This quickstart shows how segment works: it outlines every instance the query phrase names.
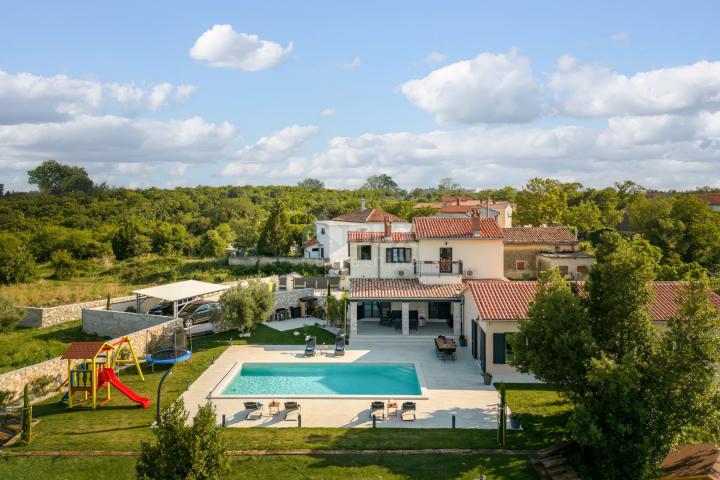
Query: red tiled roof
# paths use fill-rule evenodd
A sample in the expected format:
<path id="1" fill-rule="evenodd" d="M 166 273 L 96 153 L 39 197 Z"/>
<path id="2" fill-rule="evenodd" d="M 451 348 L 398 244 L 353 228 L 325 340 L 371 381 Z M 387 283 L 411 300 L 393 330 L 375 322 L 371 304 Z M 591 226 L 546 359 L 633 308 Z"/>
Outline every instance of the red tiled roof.
<path id="1" fill-rule="evenodd" d="M 367 208 L 363 210 L 359 210 L 340 215 L 332 219 L 334 221 L 340 221 L 356 223 L 376 223 L 374 222 L 382 223 L 387 218 L 394 223 L 403 222 L 407 222 L 407 221 L 395 215 L 388 213 L 376 208 Z"/>
<path id="2" fill-rule="evenodd" d="M 348 242 L 402 242 L 415 241 L 416 239 L 414 233 L 410 232 L 392 232 L 392 239 L 386 239 L 384 232 L 369 232 L 351 231 L 347 233 Z"/>
<path id="3" fill-rule="evenodd" d="M 415 217 L 413 220 L 413 225 L 416 237 L 420 239 L 425 238 L 468 238 L 491 239 L 499 239 L 503 238 L 503 233 L 494 219 L 486 218 L 480 218 L 480 236 L 476 237 L 472 234 L 472 218 L 428 217 Z"/>
<path id="4" fill-rule="evenodd" d="M 303 249 L 314 246 L 314 245 L 318 245 L 319 243 L 316 237 L 314 237 L 309 239 L 301 245 Z"/>
<path id="5" fill-rule="evenodd" d="M 720 193 L 700 193 L 694 194 L 697 198 L 711 205 L 720 205 Z"/>
<path id="6" fill-rule="evenodd" d="M 490 320 L 509 320 L 519 318 L 523 319 L 527 317 L 528 306 L 536 294 L 538 287 L 538 282 L 531 281 L 515 282 L 502 281 L 496 282 L 476 282 L 472 281 L 467 283 L 470 289 L 481 319 Z"/>
<path id="7" fill-rule="evenodd" d="M 679 445 L 668 454 L 663 461 L 660 467 L 665 478 L 704 478 L 716 480 L 720 480 L 720 450 L 715 443 L 705 443 L 701 444 L 691 444 Z"/>
<path id="8" fill-rule="evenodd" d="M 574 244 L 578 243 L 576 238 L 567 227 L 512 227 L 512 228 L 502 228 L 505 243 L 540 244 L 566 244 L 570 243 Z"/>
<path id="9" fill-rule="evenodd" d="M 538 282 L 509 282 L 505 281 L 493 282 L 481 282 L 469 281 L 468 284 L 481 317 L 484 319 L 497 320 L 501 319 L 510 320 L 518 318 L 526 320 L 528 305 L 533 300 L 538 288 Z M 667 321 L 677 313 L 678 307 L 677 300 L 686 282 L 652 282 L 655 298 L 650 307 L 651 318 L 655 321 Z M 720 309 L 720 296 L 712 292 L 709 296 L 712 303 Z M 578 287 L 584 290 L 585 282 L 578 282 Z"/>
<path id="10" fill-rule="evenodd" d="M 439 209 L 439 212 L 446 213 L 465 213 L 471 211 L 478 207 L 471 205 L 449 205 Z"/>
<path id="11" fill-rule="evenodd" d="M 466 287 L 464 284 L 422 284 L 416 279 L 351 279 L 350 286 L 350 299 L 451 299 L 459 297 Z"/>

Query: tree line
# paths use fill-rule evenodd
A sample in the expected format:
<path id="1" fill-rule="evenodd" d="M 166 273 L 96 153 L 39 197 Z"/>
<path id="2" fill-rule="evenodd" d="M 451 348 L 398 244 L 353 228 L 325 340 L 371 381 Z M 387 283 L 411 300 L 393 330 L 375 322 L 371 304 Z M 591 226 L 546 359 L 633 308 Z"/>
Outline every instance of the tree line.
<path id="1" fill-rule="evenodd" d="M 114 188 L 104 184 L 94 184 L 84 169 L 47 161 L 27 173 L 29 181 L 39 189 L 35 192 L 6 192 L 0 199 L 0 283 L 14 283 L 32 279 L 35 274 L 34 263 L 52 262 L 61 276 L 81 273 L 88 262 L 104 259 L 124 260 L 145 255 L 215 257 L 222 255 L 230 244 L 245 254 L 265 254 L 279 256 L 299 254 L 302 243 L 313 235 L 315 220 L 328 219 L 359 208 L 362 201 L 409 220 L 414 216 L 434 214 L 434 208 L 415 209 L 416 202 L 438 201 L 443 195 L 510 201 L 518 205 L 513 220 L 514 225 L 568 225 L 592 250 L 599 240 L 599 232 L 610 229 L 632 230 L 648 240 L 660 259 L 658 278 L 671 279 L 682 278 L 694 270 L 704 270 L 715 276 L 720 270 L 720 215 L 689 193 L 679 193 L 647 199 L 645 189 L 631 181 L 600 189 L 587 188 L 578 183 L 563 183 L 554 179 L 531 178 L 523 189 L 507 188 L 470 191 L 449 178 L 442 178 L 436 187 L 402 190 L 388 174 L 370 176 L 361 188 L 353 190 L 328 189 L 319 179 L 306 178 L 296 186 L 265 186 L 179 187 L 171 190 Z"/>

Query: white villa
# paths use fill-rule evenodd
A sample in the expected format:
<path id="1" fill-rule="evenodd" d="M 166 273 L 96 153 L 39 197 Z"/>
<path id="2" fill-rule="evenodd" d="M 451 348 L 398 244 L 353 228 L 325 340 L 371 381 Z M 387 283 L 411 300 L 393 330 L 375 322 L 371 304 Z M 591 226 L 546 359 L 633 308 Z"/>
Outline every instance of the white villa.
<path id="1" fill-rule="evenodd" d="M 342 268 L 345 261 L 349 259 L 347 239 L 348 232 L 352 231 L 371 232 L 383 232 L 384 222 L 386 218 L 393 224 L 393 229 L 398 232 L 410 232 L 411 224 L 401 218 L 376 208 L 365 208 L 365 202 L 363 201 L 359 210 L 338 216 L 330 220 L 320 220 L 315 223 L 315 236 L 308 240 L 302 245 L 304 258 L 324 259 L 336 269 Z"/>

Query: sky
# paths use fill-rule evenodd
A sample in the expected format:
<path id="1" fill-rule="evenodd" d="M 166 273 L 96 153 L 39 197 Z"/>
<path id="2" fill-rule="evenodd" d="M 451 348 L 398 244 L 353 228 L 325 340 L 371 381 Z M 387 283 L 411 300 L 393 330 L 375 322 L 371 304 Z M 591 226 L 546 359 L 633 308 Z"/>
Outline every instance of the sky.
<path id="1" fill-rule="evenodd" d="M 207 185 L 293 185 L 307 176 L 320 179 L 330 188 L 356 188 L 370 175 L 387 173 L 405 188 L 434 186 L 445 176 L 468 188 L 520 187 L 533 176 L 551 177 L 598 187 L 630 179 L 648 188 L 681 189 L 706 186 L 720 187 L 720 5 L 715 1 L 595 2 L 444 1 L 170 2 L 38 2 L 0 2 L 0 180 L 7 190 L 29 190 L 26 172 L 47 158 L 84 167 L 95 181 L 132 188 Z"/>

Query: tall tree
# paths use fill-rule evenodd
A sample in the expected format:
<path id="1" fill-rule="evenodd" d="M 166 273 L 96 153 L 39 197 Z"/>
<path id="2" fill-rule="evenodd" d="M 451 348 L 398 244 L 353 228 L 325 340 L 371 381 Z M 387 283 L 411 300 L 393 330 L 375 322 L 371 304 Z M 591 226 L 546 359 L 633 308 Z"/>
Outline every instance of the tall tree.
<path id="1" fill-rule="evenodd" d="M 518 208 L 514 216 L 513 223 L 519 225 L 532 225 L 536 226 L 547 225 L 555 225 L 561 223 L 568 208 L 568 192 L 558 180 L 552 179 L 532 178 L 526 185 L 524 189 L 517 193 L 516 200 Z"/>
<path id="2" fill-rule="evenodd" d="M 46 160 L 33 170 L 28 171 L 28 183 L 37 185 L 42 193 L 59 194 L 73 192 L 82 192 L 89 193 L 93 187 L 93 183 L 84 168 L 65 165 L 59 163 L 53 160 Z"/>
<path id="3" fill-rule="evenodd" d="M 0 284 L 10 284 L 24 282 L 31 280 L 35 277 L 36 271 L 36 263 L 26 245 L 20 238 L 12 234 L 4 233 L 0 233 Z"/>
<path id="4" fill-rule="evenodd" d="M 312 191 L 319 191 L 324 189 L 324 183 L 318 179 L 314 178 L 307 178 L 298 183 L 298 186 L 306 189 Z"/>
<path id="5" fill-rule="evenodd" d="M 387 174 L 376 174 L 378 175 L 373 175 L 367 178 L 365 184 L 361 188 L 364 190 L 369 190 L 381 192 L 387 195 L 391 195 L 399 193 L 400 191 L 398 184 Z"/>
<path id="6" fill-rule="evenodd" d="M 269 215 L 264 225 L 258 241 L 258 252 L 278 256 L 286 255 L 289 251 L 292 243 L 293 233 L 291 226 L 289 213 L 283 199 L 275 199 L 272 204 L 269 211 Z"/>

